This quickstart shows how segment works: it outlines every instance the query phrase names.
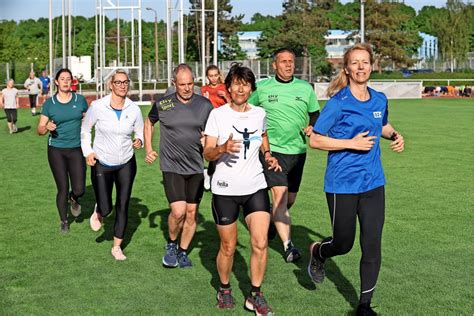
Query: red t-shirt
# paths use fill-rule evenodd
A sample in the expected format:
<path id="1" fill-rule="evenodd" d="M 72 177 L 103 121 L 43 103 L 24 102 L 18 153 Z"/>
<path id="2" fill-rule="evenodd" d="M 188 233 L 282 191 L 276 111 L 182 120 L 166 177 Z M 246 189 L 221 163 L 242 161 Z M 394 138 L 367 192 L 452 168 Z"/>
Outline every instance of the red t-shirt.
<path id="1" fill-rule="evenodd" d="M 219 84 L 215 87 L 211 87 L 208 85 L 201 87 L 201 91 L 203 96 L 207 97 L 215 108 L 217 108 L 227 103 L 226 99 L 223 97 L 218 95 L 218 91 L 223 91 L 230 99 L 230 96 L 224 84 Z"/>

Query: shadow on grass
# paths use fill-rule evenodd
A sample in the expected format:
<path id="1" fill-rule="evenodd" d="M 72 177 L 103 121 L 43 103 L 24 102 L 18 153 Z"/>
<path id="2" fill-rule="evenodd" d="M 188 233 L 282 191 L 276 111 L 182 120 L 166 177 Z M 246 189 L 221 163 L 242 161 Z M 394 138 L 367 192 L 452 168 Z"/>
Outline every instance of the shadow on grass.
<path id="1" fill-rule="evenodd" d="M 309 261 L 309 245 L 316 240 L 321 240 L 326 237 L 304 226 L 298 225 L 292 225 L 292 240 L 302 253 L 302 258 L 293 264 L 297 267 L 293 272 L 299 283 L 302 287 L 308 290 L 317 290 L 317 287 L 325 286 L 324 284 L 316 286 L 311 280 L 307 273 L 307 269 Z M 358 295 L 354 287 L 344 275 L 336 264 L 332 259 L 327 259 L 325 263 L 326 277 L 329 280 L 334 283 L 338 291 L 353 308 L 357 307 L 358 301 Z M 277 234 L 274 240 L 268 242 L 270 247 L 283 255 L 283 246 L 280 239 Z M 282 264 L 286 264 L 282 255 Z"/>
<path id="2" fill-rule="evenodd" d="M 127 227 L 126 226 L 125 235 L 121 247 L 124 250 L 130 242 L 134 234 L 140 225 L 142 221 L 142 219 L 147 217 L 149 212 L 148 207 L 140 203 L 142 200 L 135 197 L 131 197 L 129 207 Z M 96 242 L 100 243 L 106 240 L 108 241 L 112 241 L 114 236 L 115 212 L 113 210 L 112 214 L 104 218 L 104 229 L 101 235 L 96 238 Z"/>
<path id="3" fill-rule="evenodd" d="M 5 120 L 6 118 L 6 116 L 2 116 L 4 117 L 0 117 L 0 120 Z"/>
<path id="4" fill-rule="evenodd" d="M 31 129 L 31 126 L 24 126 L 26 127 L 22 127 L 18 128 L 17 132 L 15 133 L 21 133 L 23 132 Z"/>

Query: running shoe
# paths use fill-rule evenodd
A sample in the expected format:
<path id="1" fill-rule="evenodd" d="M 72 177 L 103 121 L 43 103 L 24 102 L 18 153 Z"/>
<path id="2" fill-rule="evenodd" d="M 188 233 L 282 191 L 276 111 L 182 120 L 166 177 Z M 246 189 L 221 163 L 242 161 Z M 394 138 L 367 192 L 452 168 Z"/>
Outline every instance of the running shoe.
<path id="1" fill-rule="evenodd" d="M 188 256 L 186 252 L 182 251 L 183 252 L 178 252 L 177 256 L 178 262 L 180 268 L 190 268 L 192 267 L 192 263 Z"/>
<path id="2" fill-rule="evenodd" d="M 63 234 L 65 234 L 69 232 L 69 225 L 67 221 L 61 221 L 60 228 L 60 232 Z"/>
<path id="3" fill-rule="evenodd" d="M 320 260 L 317 256 L 313 255 L 314 251 L 317 251 L 321 243 L 319 242 L 313 242 L 310 246 L 310 259 L 307 270 L 310 277 L 313 282 L 318 283 L 318 284 L 323 282 L 324 280 L 325 275 L 324 262 Z"/>
<path id="4" fill-rule="evenodd" d="M 362 303 L 358 305 L 356 312 L 356 316 L 374 316 L 378 314 L 371 308 L 370 303 L 370 302 L 366 303 Z"/>
<path id="5" fill-rule="evenodd" d="M 288 263 L 290 263 L 298 261 L 301 257 L 301 252 L 295 247 L 291 241 L 290 242 L 285 252 L 284 257 L 285 261 Z"/>
<path id="6" fill-rule="evenodd" d="M 203 176 L 204 174 L 204 189 L 207 191 L 209 191 L 211 187 L 211 179 L 209 175 L 208 174 L 208 169 L 204 169 Z"/>
<path id="7" fill-rule="evenodd" d="M 16 125 L 14 123 L 13 127 L 12 131 L 13 129 L 13 133 L 17 133 L 18 131 L 18 129 Z"/>
<path id="8" fill-rule="evenodd" d="M 81 206 L 72 196 L 72 190 L 69 194 L 70 208 L 71 213 L 74 217 L 78 217 L 81 213 Z"/>
<path id="9" fill-rule="evenodd" d="M 98 231 L 101 229 L 103 220 L 102 216 L 98 213 L 97 208 L 97 204 L 95 204 L 94 209 L 94 211 L 90 218 L 90 226 L 93 231 Z"/>
<path id="10" fill-rule="evenodd" d="M 247 297 L 246 301 L 245 302 L 245 307 L 247 310 L 255 312 L 255 315 L 260 316 L 267 315 L 265 316 L 270 316 L 274 315 L 272 310 L 268 305 L 268 304 L 265 299 L 262 292 L 258 292 L 251 296 Z"/>
<path id="11" fill-rule="evenodd" d="M 217 307 L 220 309 L 230 309 L 235 307 L 235 301 L 231 293 L 231 288 L 225 289 L 220 288 L 217 292 Z"/>
<path id="12" fill-rule="evenodd" d="M 170 268 L 174 268 L 178 266 L 178 262 L 177 253 L 178 248 L 176 244 L 174 243 L 168 243 L 165 247 L 166 252 L 162 259 L 162 263 L 164 267 Z"/>
<path id="13" fill-rule="evenodd" d="M 114 246 L 113 248 L 112 246 L 111 252 L 112 256 L 118 261 L 123 261 L 127 259 L 128 258 L 124 255 L 120 246 Z"/>

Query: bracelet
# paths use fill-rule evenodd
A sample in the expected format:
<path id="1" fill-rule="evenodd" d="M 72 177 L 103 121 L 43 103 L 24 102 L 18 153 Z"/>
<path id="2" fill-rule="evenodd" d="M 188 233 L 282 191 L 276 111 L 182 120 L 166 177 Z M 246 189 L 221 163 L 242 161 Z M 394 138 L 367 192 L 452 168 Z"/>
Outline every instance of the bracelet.
<path id="1" fill-rule="evenodd" d="M 270 150 L 266 150 L 266 152 L 265 150 L 263 154 L 265 157 L 266 153 L 270 153 L 271 156 L 271 151 Z"/>

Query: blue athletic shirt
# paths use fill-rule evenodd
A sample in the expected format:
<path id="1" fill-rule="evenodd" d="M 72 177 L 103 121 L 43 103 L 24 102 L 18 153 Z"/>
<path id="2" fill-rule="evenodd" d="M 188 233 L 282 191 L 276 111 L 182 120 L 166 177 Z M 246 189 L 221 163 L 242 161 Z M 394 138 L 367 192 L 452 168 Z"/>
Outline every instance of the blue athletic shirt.
<path id="1" fill-rule="evenodd" d="M 356 99 L 352 94 L 348 85 L 330 99 L 322 111 L 313 129 L 316 133 L 336 139 L 351 139 L 359 133 L 369 131 L 368 136 L 377 136 L 375 143 L 370 151 L 344 150 L 328 152 L 327 167 L 325 177 L 325 192 L 341 194 L 355 194 L 369 191 L 385 184 L 385 179 L 380 157 L 380 140 L 383 126 L 388 123 L 388 114 L 387 99 L 384 94 L 369 88 L 370 99 L 363 102 Z"/>

